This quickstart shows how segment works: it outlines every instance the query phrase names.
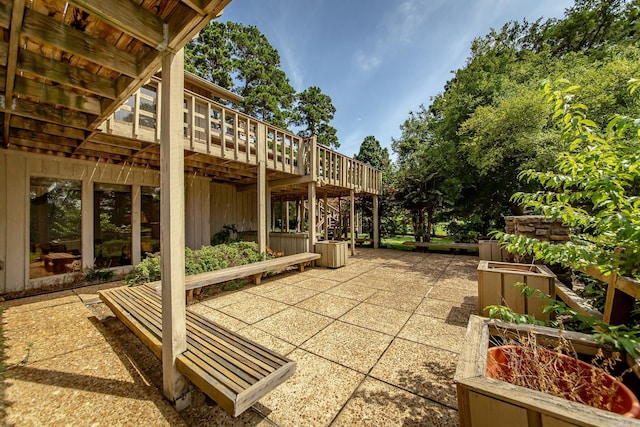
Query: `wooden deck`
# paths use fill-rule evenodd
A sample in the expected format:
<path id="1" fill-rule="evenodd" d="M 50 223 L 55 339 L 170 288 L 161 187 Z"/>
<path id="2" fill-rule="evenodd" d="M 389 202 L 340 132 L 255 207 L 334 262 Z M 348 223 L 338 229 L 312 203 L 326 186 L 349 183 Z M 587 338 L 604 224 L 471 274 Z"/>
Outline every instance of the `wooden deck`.
<path id="1" fill-rule="evenodd" d="M 448 249 L 453 252 L 462 250 L 467 251 L 479 251 L 479 244 L 475 243 L 453 243 L 431 242 L 426 242 L 404 241 L 403 245 L 416 247 L 418 250 L 422 249 L 426 250 L 431 249 Z"/>
<path id="2" fill-rule="evenodd" d="M 176 363 L 179 372 L 220 405 L 225 411 L 234 416 L 238 416 L 266 394 L 293 375 L 297 363 L 280 355 L 187 309 L 186 314 L 187 336 L 187 350 L 178 357 Z M 130 329 L 161 359 L 162 349 L 162 307 L 160 294 L 147 285 L 135 287 L 124 287 L 101 291 L 100 297 L 123 323 Z"/>

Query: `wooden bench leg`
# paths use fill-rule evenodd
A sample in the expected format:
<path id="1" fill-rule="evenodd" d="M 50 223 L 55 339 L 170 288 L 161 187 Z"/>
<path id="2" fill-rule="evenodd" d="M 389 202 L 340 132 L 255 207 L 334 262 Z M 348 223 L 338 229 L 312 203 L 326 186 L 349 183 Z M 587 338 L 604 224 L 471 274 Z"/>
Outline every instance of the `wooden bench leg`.
<path id="1" fill-rule="evenodd" d="M 304 270 L 306 263 L 300 263 L 298 266 L 298 268 L 300 272 L 304 272 Z"/>
<path id="2" fill-rule="evenodd" d="M 191 304 L 193 301 L 194 294 L 193 290 L 187 290 L 186 293 L 187 304 Z"/>
<path id="3" fill-rule="evenodd" d="M 253 278 L 255 285 L 260 285 L 261 283 L 262 273 L 260 273 L 255 275 L 254 274 Z"/>

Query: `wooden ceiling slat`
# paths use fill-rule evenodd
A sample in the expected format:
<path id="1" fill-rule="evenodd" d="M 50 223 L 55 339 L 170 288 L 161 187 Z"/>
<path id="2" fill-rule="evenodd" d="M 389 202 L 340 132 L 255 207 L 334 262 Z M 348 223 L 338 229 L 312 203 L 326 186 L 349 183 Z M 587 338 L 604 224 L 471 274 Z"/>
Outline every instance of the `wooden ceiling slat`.
<path id="1" fill-rule="evenodd" d="M 47 123 L 15 115 L 12 115 L 10 122 L 11 128 L 18 128 L 46 134 L 64 137 L 77 140 L 83 140 L 85 135 L 85 131 L 69 127 L 60 126 L 52 123 Z"/>
<path id="2" fill-rule="evenodd" d="M 90 97 L 75 93 L 58 86 L 51 86 L 17 75 L 14 89 L 15 93 L 30 98 L 37 100 L 46 100 L 47 103 L 68 108 L 79 112 L 83 112 L 95 115 L 99 115 L 101 111 L 100 101 L 96 98 Z"/>
<path id="3" fill-rule="evenodd" d="M 74 55 L 76 55 L 131 77 L 138 77 L 137 58 L 133 55 L 118 49 L 114 46 L 104 41 L 88 35 L 82 31 L 76 30 L 37 12 L 28 9 L 25 13 L 23 24 L 23 34 L 28 37 L 50 45 Z"/>
<path id="4" fill-rule="evenodd" d="M 7 42 L 1 41 L 0 42 L 0 65 L 5 66 L 7 65 L 7 61 L 9 46 Z"/>
<path id="5" fill-rule="evenodd" d="M 55 108 L 54 106 L 38 103 L 24 99 L 15 99 L 8 107 L 5 105 L 6 99 L 4 95 L 0 95 L 0 102 L 3 112 L 15 114 L 34 119 L 63 126 L 69 126 L 81 129 L 87 129 L 89 123 L 93 120 L 93 116 L 77 112 L 67 111 Z"/>
<path id="6" fill-rule="evenodd" d="M 0 3 L 0 27 L 4 28 L 9 29 L 10 25 L 12 9 L 12 2 L 4 1 Z"/>
<path id="7" fill-rule="evenodd" d="M 164 22 L 157 16 L 129 0 L 112 0 L 108 1 L 100 0 L 70 0 L 69 2 L 94 15 L 103 21 L 158 50 L 163 49 L 167 44 L 165 28 Z"/>
<path id="8" fill-rule="evenodd" d="M 91 73 L 83 69 L 58 61 L 43 56 L 27 50 L 21 50 L 18 59 L 17 69 L 32 74 L 36 75 L 60 84 L 89 92 L 104 97 L 111 99 L 116 99 L 116 93 L 113 81 L 111 79 Z M 0 56 L 2 53 L 2 43 L 0 43 Z"/>

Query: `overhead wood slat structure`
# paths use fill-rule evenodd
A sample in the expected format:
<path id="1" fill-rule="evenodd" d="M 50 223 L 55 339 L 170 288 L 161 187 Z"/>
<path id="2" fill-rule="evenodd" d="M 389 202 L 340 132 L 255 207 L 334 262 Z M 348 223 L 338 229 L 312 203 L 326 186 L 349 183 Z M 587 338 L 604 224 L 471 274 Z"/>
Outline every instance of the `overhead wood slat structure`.
<path id="1" fill-rule="evenodd" d="M 43 149 L 25 141 L 44 141 L 51 135 L 66 133 L 75 143 L 75 148 L 70 151 L 68 142 L 61 145 L 52 140 L 48 151 L 57 152 L 69 157 L 95 155 L 101 158 L 116 154 L 129 158 L 133 154 L 89 143 L 85 153 L 82 149 L 87 140 L 99 133 L 96 128 L 161 68 L 161 60 L 165 53 L 179 50 L 203 27 L 212 19 L 219 15 L 230 0 L 190 1 L 168 0 L 77 0 L 68 2 L 55 0 L 11 1 L 0 1 L 0 83 L 1 142 L 4 147 L 32 151 Z M 62 133 L 59 128 L 72 128 Z"/>

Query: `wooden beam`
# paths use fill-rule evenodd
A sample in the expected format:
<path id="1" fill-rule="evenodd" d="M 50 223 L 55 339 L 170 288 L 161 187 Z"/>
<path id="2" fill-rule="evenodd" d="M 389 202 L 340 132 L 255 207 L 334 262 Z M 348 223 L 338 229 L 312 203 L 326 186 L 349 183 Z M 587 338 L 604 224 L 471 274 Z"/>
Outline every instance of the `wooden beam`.
<path id="1" fill-rule="evenodd" d="M 67 90 L 59 86 L 52 86 L 16 75 L 14 92 L 28 98 L 49 104 L 81 112 L 97 115 L 101 114 L 101 108 L 100 101 L 96 98 L 83 95 Z"/>
<path id="2" fill-rule="evenodd" d="M 306 184 L 312 181 L 311 176 L 307 175 L 302 176 L 269 181 L 269 188 L 275 188 L 289 185 Z M 239 192 L 256 191 L 256 185 L 254 184 L 245 186 L 237 187 L 237 191 Z"/>
<path id="3" fill-rule="evenodd" d="M 33 74 L 63 85 L 90 92 L 97 95 L 111 99 L 116 99 L 116 91 L 113 81 L 109 78 L 94 74 L 81 68 L 39 55 L 39 54 L 26 50 L 21 50 L 18 59 L 17 69 L 26 73 Z M 0 55 L 1 53 L 1 42 L 0 44 Z"/>
<path id="4" fill-rule="evenodd" d="M 66 110 L 58 109 L 50 105 L 33 102 L 25 99 L 16 99 L 7 105 L 7 100 L 4 95 L 0 95 L 0 107 L 3 112 L 7 113 L 5 117 L 9 114 L 16 114 L 25 117 L 45 122 L 52 123 L 62 126 L 68 126 L 81 129 L 87 129 L 88 125 L 92 121 L 92 116 L 78 112 L 74 112 Z"/>
<path id="5" fill-rule="evenodd" d="M 316 243 L 317 238 L 316 221 L 316 183 L 313 181 L 308 183 L 308 224 L 309 246 L 309 252 L 314 252 L 314 246 Z"/>
<path id="6" fill-rule="evenodd" d="M 129 0 L 112 0 L 108 1 L 100 0 L 70 0 L 69 2 L 97 17 L 101 20 L 131 36 L 142 41 L 155 49 L 160 50 L 167 46 L 167 34 L 164 22 L 158 16 Z"/>
<path id="7" fill-rule="evenodd" d="M 61 126 L 51 123 L 43 123 L 43 122 L 16 115 L 11 115 L 10 127 L 15 128 L 22 129 L 34 132 L 52 135 L 83 141 L 85 135 L 85 131 L 69 127 Z"/>
<path id="8" fill-rule="evenodd" d="M 11 28 L 10 27 L 12 8 L 12 2 L 8 1 L 0 2 L 0 27 L 7 29 Z"/>
<path id="9" fill-rule="evenodd" d="M 112 44 L 91 36 L 82 31 L 77 30 L 33 10 L 27 9 L 24 16 L 23 25 L 23 34 L 27 37 L 52 46 L 113 70 L 131 77 L 138 77 L 138 61 L 136 56 L 121 50 Z"/>
<path id="10" fill-rule="evenodd" d="M 17 59 L 19 48 L 19 38 L 25 11 L 25 7 L 24 0 L 18 0 L 13 2 L 13 8 L 11 14 L 10 29 L 8 49 L 6 64 L 7 69 L 5 83 L 5 98 L 10 104 L 13 99 Z M 5 149 L 9 144 L 9 128 L 11 111 L 4 116 L 4 143 Z"/>
<path id="11" fill-rule="evenodd" d="M 350 190 L 350 217 L 349 221 L 350 227 L 351 255 L 355 257 L 355 194 L 354 190 Z"/>
<path id="12" fill-rule="evenodd" d="M 1 41 L 0 42 L 0 65 L 6 67 L 9 48 L 9 44 L 7 42 Z"/>

